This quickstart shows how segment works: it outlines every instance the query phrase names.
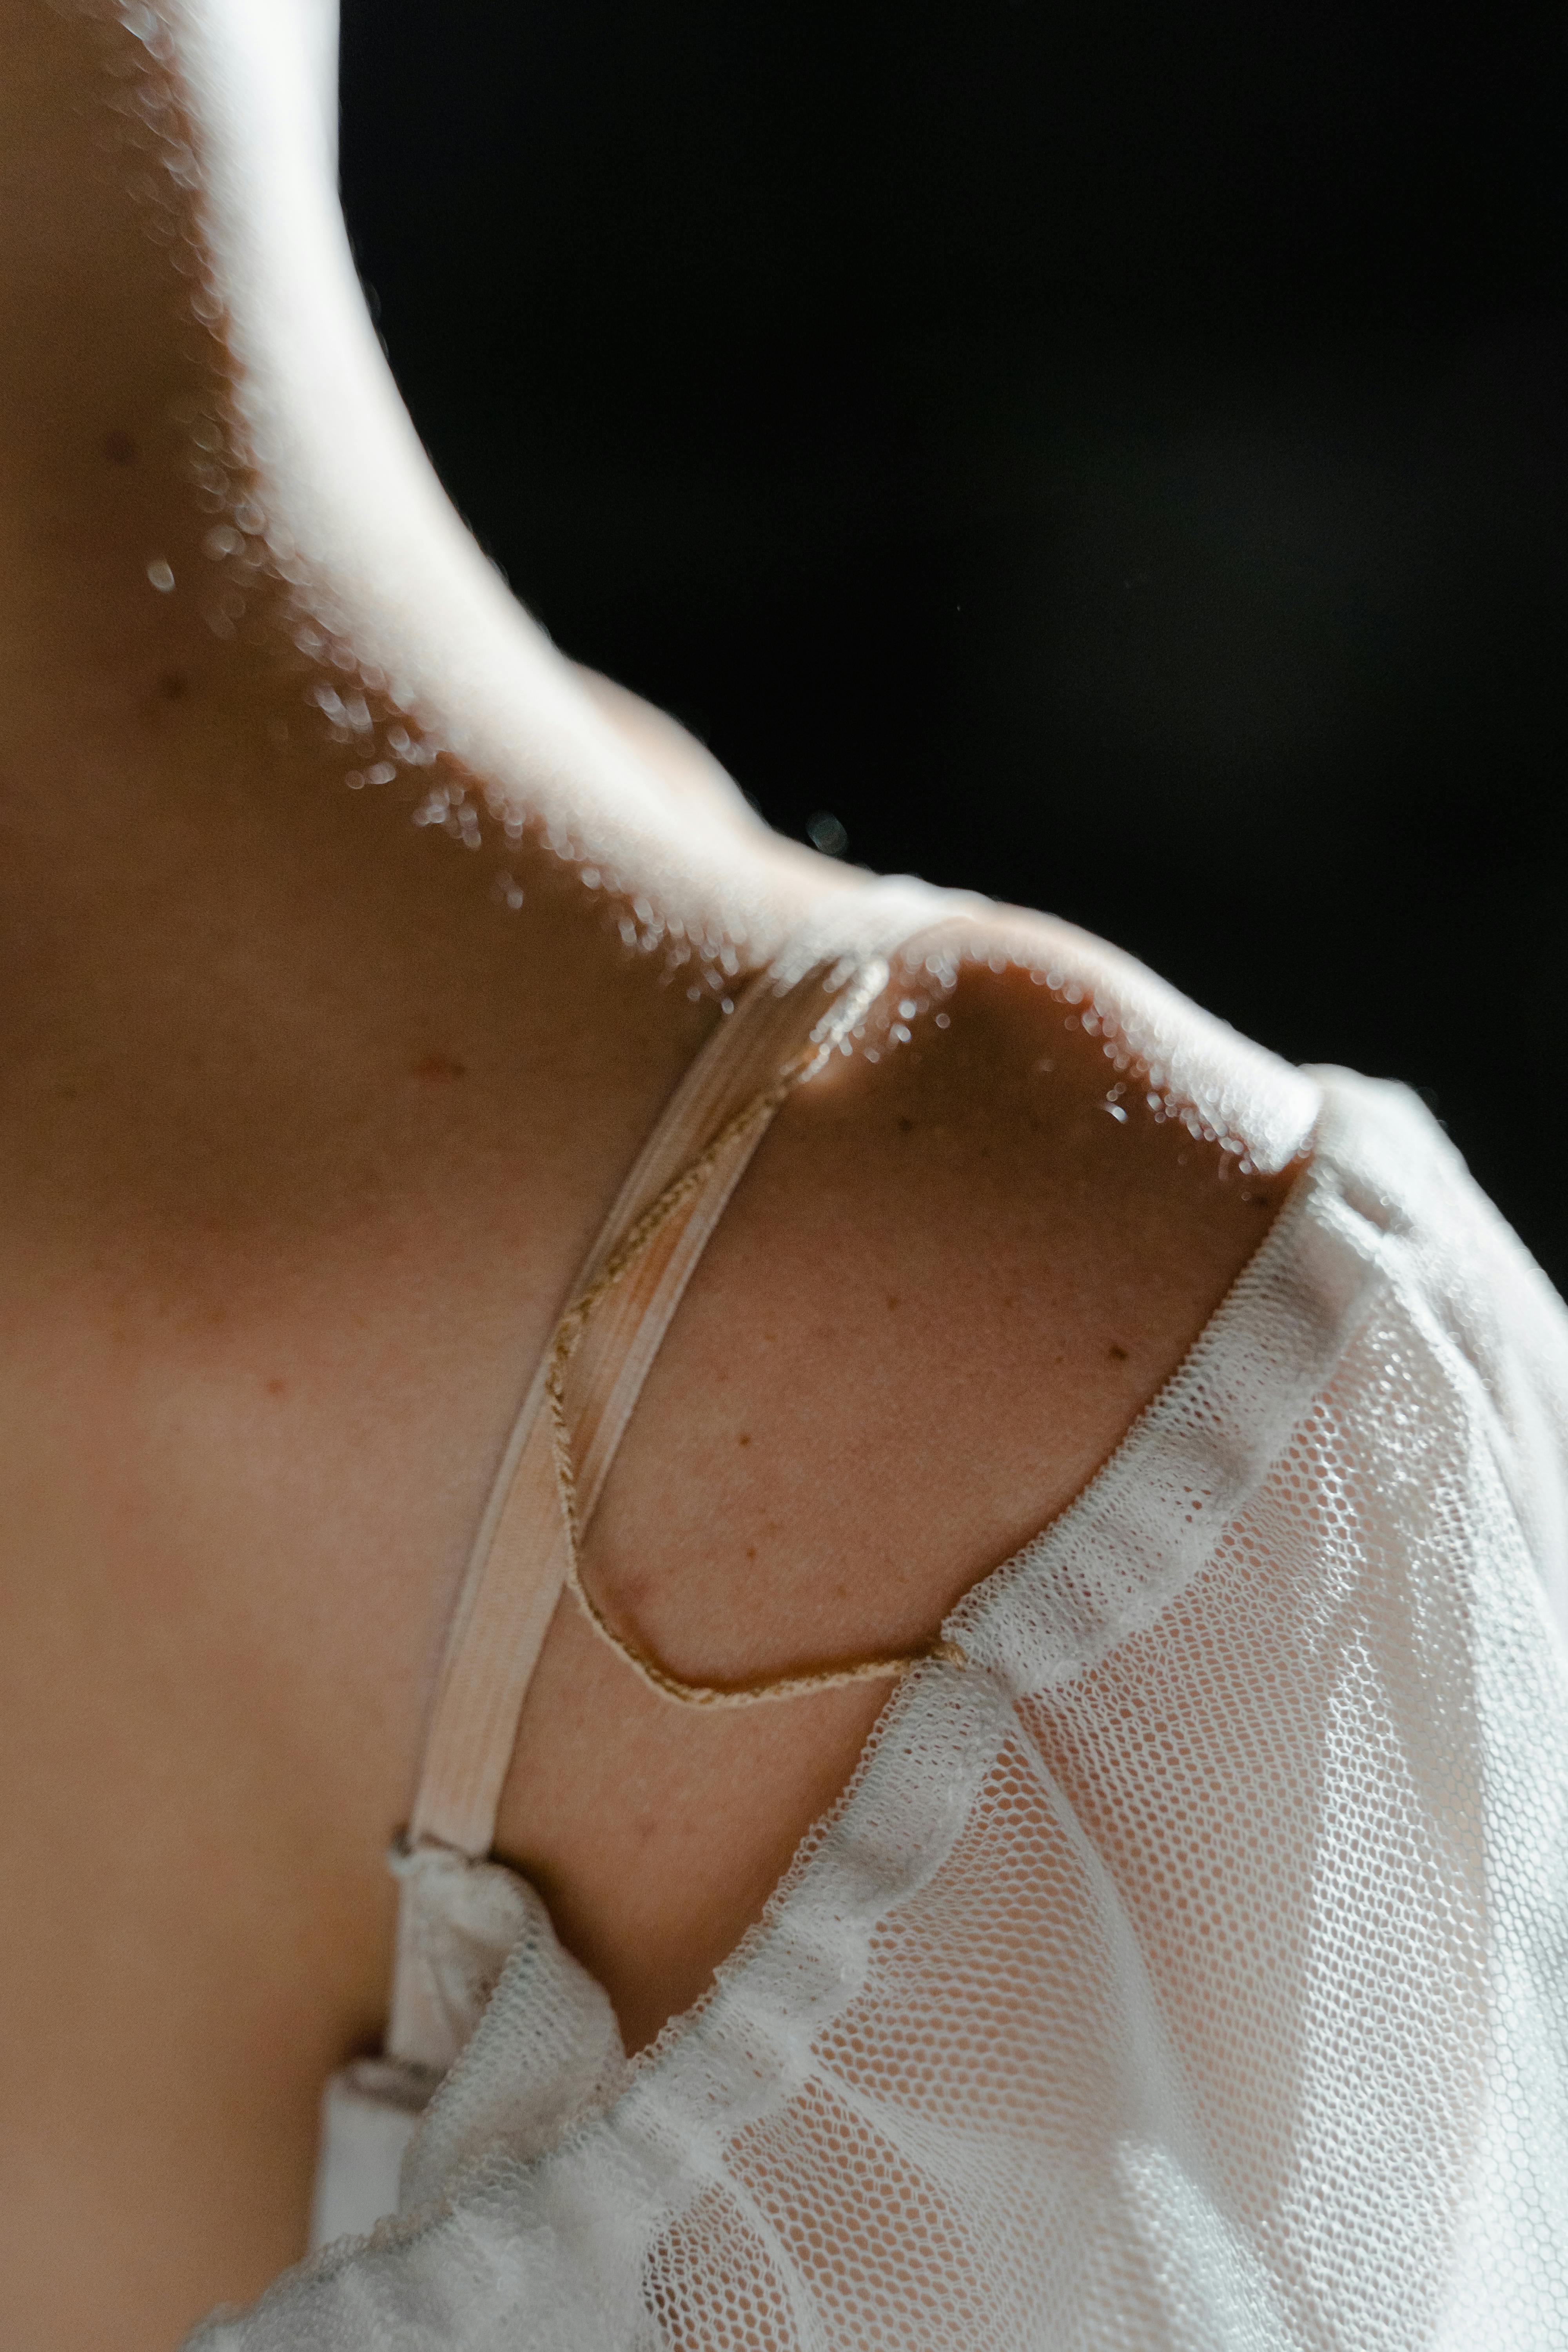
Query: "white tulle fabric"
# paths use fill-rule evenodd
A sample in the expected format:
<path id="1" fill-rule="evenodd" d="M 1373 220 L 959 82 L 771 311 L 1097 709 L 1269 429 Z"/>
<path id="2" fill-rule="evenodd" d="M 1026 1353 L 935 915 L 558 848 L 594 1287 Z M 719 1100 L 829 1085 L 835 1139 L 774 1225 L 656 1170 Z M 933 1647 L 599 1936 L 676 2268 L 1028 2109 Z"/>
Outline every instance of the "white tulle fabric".
<path id="1" fill-rule="evenodd" d="M 1419 1105 L 1403 1092 L 1327 1073 L 1316 1155 L 1264 1246 L 1184 1368 L 1075 1507 L 965 1601 L 948 1626 L 973 1664 L 924 1668 L 893 1697 L 859 1772 L 706 2001 L 628 2068 L 602 1993 L 559 1948 L 537 1901 L 477 2030 L 412 2141 L 400 2217 L 292 2272 L 248 2313 L 207 2324 L 202 2352 L 785 2352 L 963 2347 L 965 2352 L 1560 2352 L 1568 2342 L 1568 1693 L 1563 1643 L 1568 1339 L 1563 1310 Z"/>

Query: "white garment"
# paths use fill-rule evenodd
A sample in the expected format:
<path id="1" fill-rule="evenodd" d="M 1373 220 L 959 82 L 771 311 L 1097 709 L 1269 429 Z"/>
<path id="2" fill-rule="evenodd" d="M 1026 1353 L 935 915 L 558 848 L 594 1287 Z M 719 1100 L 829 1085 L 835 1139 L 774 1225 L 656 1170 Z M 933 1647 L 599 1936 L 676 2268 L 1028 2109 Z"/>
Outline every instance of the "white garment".
<path id="1" fill-rule="evenodd" d="M 1072 1508 L 965 1600 L 947 1625 L 972 1665 L 927 1664 L 899 1687 L 846 1797 L 809 1838 L 767 1913 L 698 2007 L 627 2067 L 602 1993 L 557 1945 L 537 1899 L 496 1991 L 412 2142 L 401 2216 L 291 2272 L 250 2310 L 197 2331 L 201 2352 L 1562 2352 L 1568 2340 L 1568 1686 L 1563 1649 L 1568 1318 L 1419 1104 L 1402 1090 L 1326 1072 L 1314 1156 L 1266 1241 L 1184 1366 Z"/>

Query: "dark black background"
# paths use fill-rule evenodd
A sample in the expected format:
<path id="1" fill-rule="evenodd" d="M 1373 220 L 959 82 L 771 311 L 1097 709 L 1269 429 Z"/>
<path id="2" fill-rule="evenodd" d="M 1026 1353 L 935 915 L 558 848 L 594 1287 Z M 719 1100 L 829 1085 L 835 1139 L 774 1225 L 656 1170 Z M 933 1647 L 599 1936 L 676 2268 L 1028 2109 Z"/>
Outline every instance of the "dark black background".
<path id="1" fill-rule="evenodd" d="M 1339 2 L 930 0 L 345 0 L 342 171 L 352 236 L 404 394 L 449 489 L 519 594 L 563 646 L 675 710 L 787 833 L 831 811 L 855 859 L 1055 908 L 1130 948 L 1203 1002 L 1294 1058 L 1342 1060 L 1426 1088 L 1479 1174 L 1560 1282 L 1568 1277 L 1558 1066 L 1568 981 L 1561 928 L 1568 508 L 1563 154 L 1564 16 Z"/>

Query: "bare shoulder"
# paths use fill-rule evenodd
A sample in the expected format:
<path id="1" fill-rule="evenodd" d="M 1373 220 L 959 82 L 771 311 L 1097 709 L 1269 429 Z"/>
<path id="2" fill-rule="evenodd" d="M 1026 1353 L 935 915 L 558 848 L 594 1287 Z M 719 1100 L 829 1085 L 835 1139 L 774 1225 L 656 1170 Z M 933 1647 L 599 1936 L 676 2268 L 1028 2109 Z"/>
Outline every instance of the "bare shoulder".
<path id="1" fill-rule="evenodd" d="M 1068 1501 L 1182 1360 L 1264 1237 L 1302 1160 L 1317 1099 L 1310 1081 L 1184 1002 L 1133 962 L 1064 925 L 1003 911 L 959 935 L 941 997 L 906 1024 L 910 1037 L 800 1106 L 796 1148 L 816 1164 L 795 1199 L 833 1202 L 833 1226 L 844 1237 L 835 1291 L 858 1307 L 858 1338 L 843 1344 L 886 1353 L 892 1327 L 919 1335 L 929 1394 L 940 1398 L 947 1455 L 981 1521 L 993 1497 L 992 1551 L 1027 1534 Z M 870 1390 L 903 1389 L 902 1375 L 862 1366 Z"/>
<path id="2" fill-rule="evenodd" d="M 802 1578 L 813 1590 L 814 1642 L 839 1654 L 921 1638 L 964 1589 L 1070 1502 L 1180 1362 L 1266 1234 L 1299 1165 L 1316 1101 L 1309 1081 L 1190 1007 L 1134 964 L 1065 927 L 1002 913 L 916 947 L 889 995 L 888 1031 L 798 1090 L 764 1145 L 699 1271 L 627 1442 L 631 1462 L 662 1465 L 656 1517 L 709 1562 L 700 1622 L 710 1631 L 725 1618 L 720 1588 L 745 1600 L 732 1619 L 747 1672 L 799 1660 Z M 760 1580 L 780 1601 L 776 1623 L 747 1567 L 773 1558 L 782 1572 Z M 666 1628 L 689 1665 L 697 1663 L 672 1621 Z"/>

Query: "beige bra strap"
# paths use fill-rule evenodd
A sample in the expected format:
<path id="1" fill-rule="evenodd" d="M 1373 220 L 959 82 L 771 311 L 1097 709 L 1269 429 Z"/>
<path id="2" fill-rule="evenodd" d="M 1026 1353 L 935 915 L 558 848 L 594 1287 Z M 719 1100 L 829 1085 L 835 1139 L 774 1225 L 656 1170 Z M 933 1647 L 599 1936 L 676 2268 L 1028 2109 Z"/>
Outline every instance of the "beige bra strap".
<path id="1" fill-rule="evenodd" d="M 577 1314 L 571 1347 L 571 1396 L 565 1397 L 560 1339 L 539 1367 L 510 1435 L 466 1570 L 441 1668 L 408 1836 L 411 1845 L 437 1844 L 477 1858 L 489 1853 L 524 1696 L 563 1584 L 575 1577 L 575 1531 L 590 1518 L 638 1393 L 702 1249 L 784 1096 L 854 1028 L 888 982 L 885 961 L 824 957 L 787 986 L 766 975 L 752 982 L 694 1062 L 631 1172 L 574 1287 L 567 1323 L 591 1293 L 595 1311 Z M 563 1515 L 558 1467 L 558 1423 L 570 1425 L 572 1510 Z M 681 1185 L 700 1160 L 701 1175 Z"/>

